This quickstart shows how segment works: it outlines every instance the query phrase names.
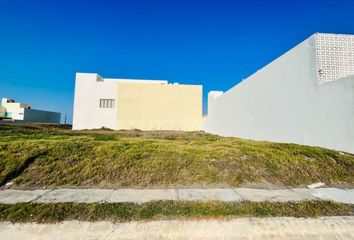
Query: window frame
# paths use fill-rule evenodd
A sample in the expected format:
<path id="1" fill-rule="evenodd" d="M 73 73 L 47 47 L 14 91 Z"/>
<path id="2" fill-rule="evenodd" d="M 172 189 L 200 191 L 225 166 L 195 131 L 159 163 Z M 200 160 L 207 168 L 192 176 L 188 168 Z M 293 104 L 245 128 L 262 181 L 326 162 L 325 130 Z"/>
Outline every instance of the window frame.
<path id="1" fill-rule="evenodd" d="M 99 108 L 115 108 L 115 99 L 100 99 L 99 102 Z"/>

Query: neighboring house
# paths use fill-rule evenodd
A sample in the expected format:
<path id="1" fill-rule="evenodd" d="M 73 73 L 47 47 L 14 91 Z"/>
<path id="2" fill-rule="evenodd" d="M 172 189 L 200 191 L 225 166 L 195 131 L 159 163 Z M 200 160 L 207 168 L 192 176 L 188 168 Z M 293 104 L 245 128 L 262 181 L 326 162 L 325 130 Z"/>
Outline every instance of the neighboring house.
<path id="1" fill-rule="evenodd" d="M 73 124 L 73 130 L 108 128 L 116 130 L 121 129 L 164 130 L 177 130 L 192 131 L 201 129 L 202 109 L 202 86 L 198 85 L 190 85 L 170 84 L 166 81 L 156 80 L 112 79 L 108 78 L 103 78 L 97 74 L 93 73 L 76 73 Z"/>
<path id="2" fill-rule="evenodd" d="M 33 109 L 32 110 L 31 105 L 20 103 L 15 102 L 15 100 L 11 99 L 3 98 L 1 103 L 0 114 L 0 118 L 3 122 L 28 123 L 51 123 L 60 124 L 60 113 Z"/>
<path id="3" fill-rule="evenodd" d="M 226 136 L 234 136 L 249 139 L 294 143 L 317 146 L 354 153 L 354 35 L 330 34 L 323 34 L 319 33 L 312 36 L 274 61 L 255 73 L 226 92 L 210 92 L 208 96 L 208 116 L 203 119 L 203 131 Z"/>

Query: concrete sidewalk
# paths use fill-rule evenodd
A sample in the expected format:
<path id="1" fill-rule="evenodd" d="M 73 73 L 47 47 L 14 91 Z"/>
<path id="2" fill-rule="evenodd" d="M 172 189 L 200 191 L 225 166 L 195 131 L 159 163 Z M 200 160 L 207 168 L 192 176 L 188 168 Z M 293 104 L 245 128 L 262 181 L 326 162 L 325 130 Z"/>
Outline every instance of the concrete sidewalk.
<path id="1" fill-rule="evenodd" d="M 0 223 L 0 235 L 2 240 L 19 239 L 23 240 L 58 239 L 232 239 L 255 240 L 271 240 L 280 239 L 295 240 L 340 239 L 345 240 L 354 239 L 354 217 L 323 217 L 314 219 L 308 218 L 299 218 L 284 217 L 280 218 L 246 218 L 227 220 L 199 220 L 181 221 L 177 220 L 165 221 L 148 221 L 120 223 L 104 222 L 91 222 L 67 221 L 55 224 L 17 223 L 4 222 Z"/>
<path id="2" fill-rule="evenodd" d="M 199 201 L 206 201 L 215 200 L 227 202 L 256 201 L 255 202 L 267 201 L 278 202 L 296 201 L 317 200 L 329 200 L 341 203 L 354 204 L 354 189 L 325 188 L 309 189 L 304 188 L 272 190 L 263 189 L 237 188 L 224 189 L 220 188 L 211 188 L 207 189 L 59 189 L 37 190 L 0 190 L 0 203 L 12 204 L 22 202 L 54 203 L 59 202 L 80 202 L 84 203 L 103 202 L 113 203 L 118 202 L 127 202 L 142 203 L 155 200 L 176 200 Z"/>

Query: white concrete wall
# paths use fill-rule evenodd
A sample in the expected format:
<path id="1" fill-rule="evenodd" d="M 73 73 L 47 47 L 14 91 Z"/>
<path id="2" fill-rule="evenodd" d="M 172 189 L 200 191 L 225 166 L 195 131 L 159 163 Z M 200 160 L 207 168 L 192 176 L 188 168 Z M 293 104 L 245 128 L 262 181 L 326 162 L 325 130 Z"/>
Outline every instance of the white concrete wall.
<path id="1" fill-rule="evenodd" d="M 98 76 L 97 74 L 83 73 L 76 73 L 75 91 L 74 102 L 73 125 L 73 130 L 88 129 L 98 129 L 103 127 L 113 129 L 117 129 L 117 116 L 116 112 L 117 100 L 117 82 L 113 80 L 103 79 L 103 82 L 99 82 L 96 80 Z M 115 99 L 115 108 L 99 108 L 100 99 Z"/>
<path id="2" fill-rule="evenodd" d="M 318 85 L 317 80 L 317 74 L 315 48 L 315 36 L 312 36 L 279 58 L 220 96 L 214 97 L 209 97 L 208 110 L 208 117 L 204 118 L 203 125 L 204 131 L 225 136 L 234 136 L 249 139 L 296 143 L 301 144 L 325 147 L 354 153 L 354 76 Z"/>

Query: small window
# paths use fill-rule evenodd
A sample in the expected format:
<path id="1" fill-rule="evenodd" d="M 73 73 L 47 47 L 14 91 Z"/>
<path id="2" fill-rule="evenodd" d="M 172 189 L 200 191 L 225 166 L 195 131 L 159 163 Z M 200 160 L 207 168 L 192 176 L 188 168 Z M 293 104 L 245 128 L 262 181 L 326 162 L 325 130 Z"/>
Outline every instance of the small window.
<path id="1" fill-rule="evenodd" d="M 100 99 L 99 107 L 102 108 L 114 108 L 115 106 L 115 100 L 113 99 Z"/>

